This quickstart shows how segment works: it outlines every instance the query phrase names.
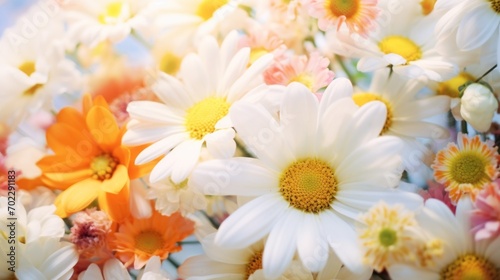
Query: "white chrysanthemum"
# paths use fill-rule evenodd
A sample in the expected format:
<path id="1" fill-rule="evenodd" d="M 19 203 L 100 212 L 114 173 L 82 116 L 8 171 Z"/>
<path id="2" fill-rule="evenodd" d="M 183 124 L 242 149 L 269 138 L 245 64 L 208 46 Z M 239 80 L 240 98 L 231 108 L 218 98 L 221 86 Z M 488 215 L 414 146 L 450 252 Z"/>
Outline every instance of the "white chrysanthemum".
<path id="1" fill-rule="evenodd" d="M 201 147 L 205 144 L 210 154 L 216 157 L 230 157 L 234 154 L 236 145 L 233 139 L 235 134 L 228 113 L 229 109 L 242 99 L 255 99 L 263 96 L 263 89 L 267 88 L 262 81 L 261 74 L 274 58 L 269 54 L 260 58 L 247 69 L 250 51 L 249 47 L 237 50 L 238 40 L 237 32 L 228 35 L 220 47 L 214 37 L 208 37 L 199 45 L 198 52 L 187 55 L 182 62 L 178 78 L 161 73 L 152 88 L 163 103 L 147 101 L 135 101 L 130 103 L 127 109 L 131 118 L 123 139 L 124 144 L 131 146 L 155 142 L 140 153 L 136 159 L 135 164 L 144 164 L 164 155 L 153 169 L 149 180 L 154 183 L 171 176 L 172 182 L 179 184 L 186 179 L 200 158 Z"/>
<path id="2" fill-rule="evenodd" d="M 3 82 L 0 94 L 0 121 L 12 123 L 14 127 L 31 113 L 38 112 L 42 110 L 50 111 L 53 107 L 53 101 L 56 96 L 78 90 L 80 86 L 81 77 L 74 63 L 65 57 L 64 43 L 61 39 L 64 35 L 64 26 L 55 20 L 42 29 L 33 31 L 35 35 L 21 41 L 13 41 L 8 30 L 0 42 L 0 78 Z M 18 32 L 26 24 L 23 20 L 19 20 L 10 32 Z"/>
<path id="3" fill-rule="evenodd" d="M 102 271 L 95 263 L 91 264 L 85 271 L 81 272 L 78 276 L 78 280 L 113 280 L 117 279 L 124 280 L 129 280 L 133 279 L 130 275 L 128 271 L 120 261 L 114 258 L 107 260 L 103 267 Z M 137 278 L 139 280 L 166 280 L 170 279 L 169 275 L 165 271 L 161 269 L 161 262 L 158 256 L 153 256 L 155 257 L 150 258 L 145 267 L 141 272 Z"/>
<path id="4" fill-rule="evenodd" d="M 95 47 L 100 43 L 104 41 L 118 42 L 124 39 L 133 31 L 140 31 L 148 26 L 148 6 L 153 0 L 113 0 L 91 1 L 77 0 L 79 1 L 71 1 L 67 6 L 65 12 L 65 16 L 68 23 L 68 35 L 76 43 L 80 42 L 91 47 Z"/>
<path id="5" fill-rule="evenodd" d="M 433 265 L 425 266 L 414 266 L 403 264 L 396 264 L 389 267 L 388 272 L 393 279 L 441 279 L 445 280 L 466 279 L 500 279 L 500 239 L 499 237 L 490 240 L 482 241 L 474 241 L 474 239 L 470 224 L 470 216 L 473 206 L 469 197 L 464 197 L 458 203 L 455 217 L 445 204 L 437 200 L 432 199 L 427 201 L 422 215 L 417 215 L 418 222 L 431 234 L 440 239 L 443 244 L 443 256 L 435 259 Z"/>
<path id="6" fill-rule="evenodd" d="M 356 104 L 360 106 L 368 104 L 372 101 L 381 101 L 386 106 L 387 112 L 387 118 L 381 132 L 381 135 L 390 135 L 399 137 L 405 144 L 403 155 L 404 164 L 407 169 L 415 169 L 430 152 L 417 138 L 440 139 L 447 139 L 449 134 L 446 128 L 427 121 L 431 117 L 441 114 L 447 113 L 450 107 L 450 98 L 447 96 L 434 96 L 416 97 L 423 88 L 426 85 L 415 80 L 409 80 L 404 77 L 394 76 L 389 77 L 389 70 L 379 70 L 374 75 L 370 86 L 367 91 L 358 91 L 354 93 L 353 98 Z"/>
<path id="7" fill-rule="evenodd" d="M 400 14 L 396 15 L 392 14 L 390 18 L 380 16 L 378 24 L 380 27 L 377 32 L 370 32 L 367 37 L 350 36 L 341 30 L 340 32 L 330 31 L 327 38 L 331 43 L 335 53 L 349 57 L 360 58 L 357 67 L 358 71 L 369 72 L 386 67 L 390 65 L 395 73 L 411 78 L 418 78 L 423 77 L 431 80 L 440 81 L 445 80 L 452 77 L 457 71 L 456 65 L 444 60 L 442 56 L 436 51 L 435 44 L 435 38 L 432 33 L 435 22 L 430 18 L 421 18 L 413 16 L 414 11 L 409 11 L 407 18 Z"/>
<path id="8" fill-rule="evenodd" d="M 467 52 L 480 49 L 482 56 L 491 55 L 494 61 L 489 60 L 490 66 L 495 64 L 500 64 L 500 38 L 499 34 L 500 28 L 500 1 L 496 0 L 441 0 L 436 2 L 435 11 L 445 13 L 439 20 L 436 26 L 435 30 L 437 38 L 446 43 L 450 42 L 458 47 L 459 50 Z M 442 54 L 447 55 L 447 53 Z"/>
<path id="9" fill-rule="evenodd" d="M 364 272 L 361 254 L 356 248 L 356 234 L 352 226 L 359 213 L 365 211 L 379 200 L 394 201 L 411 204 L 421 204 L 421 198 L 413 194 L 390 189 L 399 183 L 401 159 L 398 155 L 402 148 L 402 143 L 396 137 L 379 135 L 386 119 L 386 107 L 378 101 L 358 108 L 352 100 L 352 86 L 347 79 L 340 78 L 333 81 L 320 103 L 306 87 L 298 83 L 293 83 L 287 87 L 280 110 L 278 122 L 266 108 L 254 104 L 244 103 L 232 108 L 230 114 L 236 130 L 247 146 L 257 158 L 238 158 L 203 162 L 194 171 L 189 182 L 207 194 L 250 196 L 257 197 L 245 204 L 225 220 L 220 227 L 215 240 L 221 246 L 240 248 L 247 246 L 269 234 L 263 253 L 263 267 L 265 276 L 271 278 L 281 275 L 297 252 L 303 264 L 312 272 L 319 272 L 326 264 L 327 254 L 317 254 L 318 251 L 328 252 L 330 246 L 342 262 L 356 273 Z"/>
<path id="10" fill-rule="evenodd" d="M 186 181 L 177 184 L 168 179 L 166 179 L 160 182 L 149 185 L 149 198 L 155 199 L 155 209 L 164 215 L 169 216 L 173 213 L 179 211 L 185 216 L 198 210 L 202 210 L 206 208 L 207 202 L 204 195 L 197 190 L 189 186 Z"/>

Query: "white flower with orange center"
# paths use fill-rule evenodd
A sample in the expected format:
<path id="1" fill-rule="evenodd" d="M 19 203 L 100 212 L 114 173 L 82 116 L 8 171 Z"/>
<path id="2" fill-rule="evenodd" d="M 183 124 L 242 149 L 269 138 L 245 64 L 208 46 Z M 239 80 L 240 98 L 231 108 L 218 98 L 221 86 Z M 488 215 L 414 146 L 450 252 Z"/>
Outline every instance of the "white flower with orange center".
<path id="1" fill-rule="evenodd" d="M 154 142 L 153 144 L 141 152 L 136 160 L 137 164 L 145 163 L 165 155 L 152 170 L 149 181 L 155 183 L 170 176 L 174 184 L 179 184 L 184 181 L 200 158 L 201 149 L 204 143 L 212 156 L 221 157 L 232 157 L 235 151 L 234 132 L 228 112 L 231 107 L 243 99 L 256 100 L 263 96 L 263 91 L 266 87 L 262 81 L 261 74 L 273 59 L 271 54 L 261 57 L 247 69 L 250 53 L 250 48 L 237 49 L 238 39 L 237 32 L 228 35 L 219 48 L 214 37 L 208 37 L 199 45 L 198 53 L 189 54 L 182 62 L 178 78 L 162 73 L 152 88 L 163 103 L 147 101 L 135 101 L 130 103 L 127 109 L 132 120 L 128 124 L 128 129 L 124 136 L 123 142 L 131 146 Z"/>
<path id="2" fill-rule="evenodd" d="M 355 102 L 359 107 L 374 101 L 380 101 L 386 106 L 387 112 L 387 118 L 381 131 L 381 135 L 390 135 L 399 137 L 405 144 L 405 148 L 403 154 L 404 165 L 407 170 L 415 169 L 425 158 L 431 154 L 428 148 L 420 142 L 418 138 L 439 139 L 446 139 L 449 134 L 446 128 L 429 121 L 429 118 L 435 116 L 449 112 L 450 99 L 446 96 L 427 96 L 418 98 L 417 96 L 425 85 L 416 81 L 409 80 L 402 77 L 394 76 L 389 77 L 389 70 L 379 70 L 374 75 L 370 86 L 367 91 L 358 90 L 351 96 Z"/>
<path id="3" fill-rule="evenodd" d="M 135 0 L 114 0 L 92 1 L 79 1 L 72 1 L 65 5 L 65 17 L 68 23 L 68 36 L 74 41 L 92 47 L 96 47 L 100 42 L 109 41 L 115 43 L 124 39 L 134 31 L 144 31 L 148 26 L 149 5 L 153 0 L 145 0 L 141 1 Z"/>
<path id="4" fill-rule="evenodd" d="M 434 170 L 434 177 L 436 181 L 446 186 L 446 191 L 448 191 L 451 199 L 455 204 L 464 194 L 469 194 L 474 201 L 478 191 L 480 191 L 499 176 L 498 167 L 498 161 L 500 157 L 498 154 L 497 147 L 493 147 L 493 142 L 483 142 L 478 135 L 471 138 L 466 135 L 459 134 L 457 138 L 457 144 L 453 143 L 449 143 L 446 147 L 438 152 L 432 166 Z"/>
<path id="5" fill-rule="evenodd" d="M 491 240 L 478 242 L 474 240 L 470 225 L 470 215 L 473 208 L 470 198 L 466 197 L 458 202 L 456 214 L 455 216 L 444 203 L 434 199 L 426 201 L 425 207 L 419 216 L 418 221 L 427 231 L 442 242 L 442 256 L 438 258 L 431 264 L 426 266 L 422 266 L 409 264 L 395 264 L 387 268 L 392 279 L 431 279 L 454 280 L 474 279 L 489 280 L 500 279 L 500 242 L 500 238 L 496 238 Z"/>
<path id="6" fill-rule="evenodd" d="M 435 28 L 436 36 L 447 44 L 455 45 L 461 51 L 469 52 L 480 49 L 482 52 L 482 56 L 491 55 L 494 61 L 489 61 L 492 67 L 496 63 L 500 63 L 500 39 L 498 35 L 500 31 L 500 0 L 442 0 L 436 2 L 435 9 L 444 13 L 437 23 Z"/>
<path id="7" fill-rule="evenodd" d="M 361 211 L 365 211 L 379 200 L 391 201 L 395 200 L 417 205 L 421 203 L 421 198 L 411 193 L 403 193 L 392 189 L 397 183 L 391 179 L 402 174 L 397 171 L 401 164 L 401 158 L 397 154 L 402 148 L 401 140 L 390 136 L 378 136 L 386 120 L 386 110 L 382 103 L 377 102 L 358 108 L 351 99 L 352 87 L 348 79 L 340 78 L 333 81 L 320 102 L 303 84 L 293 83 L 288 86 L 280 107 L 279 120 L 262 106 L 248 103 L 242 103 L 231 108 L 230 116 L 240 137 L 257 158 L 237 158 L 202 162 L 194 171 L 189 182 L 207 194 L 249 196 L 256 197 L 238 209 L 223 222 L 215 239 L 216 244 L 230 248 L 243 248 L 269 234 L 263 253 L 263 269 L 265 277 L 271 278 L 282 275 L 297 251 L 303 265 L 313 272 L 322 270 L 327 260 L 327 252 L 330 246 L 342 262 L 355 273 L 362 273 L 366 268 L 361 262 L 362 258 L 356 244 L 356 235 L 352 226 Z"/>
<path id="8" fill-rule="evenodd" d="M 437 51 L 435 47 L 435 38 L 430 27 L 432 18 L 419 18 L 412 14 L 414 11 L 406 9 L 410 11 L 403 10 L 397 16 L 393 15 L 388 19 L 384 17 L 378 23 L 381 27 L 375 32 L 370 32 L 367 37 L 351 36 L 341 30 L 338 32 L 328 32 L 327 37 L 335 53 L 348 57 L 360 59 L 357 65 L 358 70 L 364 72 L 370 72 L 379 69 L 389 67 L 397 74 L 411 78 L 425 78 L 436 81 L 442 81 L 450 78 L 457 73 L 457 67 L 452 63 L 443 59 L 443 58 Z M 407 13 L 406 17 L 403 15 Z"/>
<path id="9" fill-rule="evenodd" d="M 379 9 L 377 7 L 378 0 L 306 0 L 303 4 L 311 16 L 318 19 L 318 25 L 321 30 L 326 31 L 333 28 L 338 30 L 345 24 L 351 33 L 358 33 L 365 36 L 370 30 L 372 28 L 379 13 Z"/>

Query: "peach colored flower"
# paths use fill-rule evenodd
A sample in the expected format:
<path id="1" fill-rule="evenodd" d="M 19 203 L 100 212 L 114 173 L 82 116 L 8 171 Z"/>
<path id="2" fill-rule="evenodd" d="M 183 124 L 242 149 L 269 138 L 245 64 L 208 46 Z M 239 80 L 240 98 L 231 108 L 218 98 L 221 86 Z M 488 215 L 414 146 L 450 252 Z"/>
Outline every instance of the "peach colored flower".
<path id="1" fill-rule="evenodd" d="M 500 235 L 500 186 L 497 181 L 490 184 L 480 191 L 475 202 L 475 208 L 472 213 L 471 218 L 471 224 L 475 239 L 477 241 L 484 239 L 495 238 Z"/>

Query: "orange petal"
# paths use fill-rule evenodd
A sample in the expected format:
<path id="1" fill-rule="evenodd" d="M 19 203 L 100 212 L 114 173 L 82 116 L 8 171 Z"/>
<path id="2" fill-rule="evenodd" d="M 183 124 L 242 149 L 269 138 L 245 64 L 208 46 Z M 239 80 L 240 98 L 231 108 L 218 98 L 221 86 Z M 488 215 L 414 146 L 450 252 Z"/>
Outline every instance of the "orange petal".
<path id="1" fill-rule="evenodd" d="M 129 149 L 123 146 L 119 146 L 115 148 L 112 153 L 113 157 L 117 158 L 122 165 L 128 166 L 130 162 L 130 157 L 131 157 Z"/>
<path id="2" fill-rule="evenodd" d="M 18 179 L 16 183 L 19 187 L 21 189 L 28 190 L 32 190 L 37 187 L 42 186 L 44 186 L 44 184 L 41 179 L 41 177 L 35 177 L 37 178 L 30 179 L 26 178 L 22 178 Z"/>
<path id="3" fill-rule="evenodd" d="M 130 192 L 128 182 L 125 187 L 117 194 L 115 194 L 104 192 L 100 192 L 98 198 L 99 206 L 101 210 L 107 213 L 111 220 L 120 223 L 124 221 L 130 217 L 130 211 L 129 207 L 130 205 L 129 198 Z"/>
<path id="4" fill-rule="evenodd" d="M 90 158 L 84 158 L 77 154 L 69 153 L 65 155 L 52 155 L 46 156 L 41 159 L 37 162 L 37 166 L 45 173 L 50 172 L 69 172 L 89 167 L 90 165 Z"/>
<path id="5" fill-rule="evenodd" d="M 115 119 L 111 112 L 104 107 L 100 106 L 93 106 L 89 111 L 86 117 L 86 123 L 91 133 L 93 138 L 103 150 L 108 151 L 112 151 L 114 147 L 118 146 L 121 140 L 119 136 L 120 136 L 120 131 Z"/>
<path id="6" fill-rule="evenodd" d="M 57 123 L 48 128 L 46 135 L 48 146 L 57 154 L 70 154 L 75 157 L 87 158 L 92 157 L 100 153 L 100 151 L 93 140 L 85 135 L 85 131 L 80 131 L 70 125 L 62 123 Z"/>
<path id="7" fill-rule="evenodd" d="M 68 188 L 68 189 L 59 194 L 54 203 L 56 205 L 57 209 L 56 213 L 62 217 L 75 213 L 82 210 L 92 203 L 93 199 L 94 201 L 98 195 L 101 185 L 99 181 L 91 179 L 86 179 L 88 180 L 81 181 Z"/>
<path id="8" fill-rule="evenodd" d="M 57 123 L 64 123 L 69 125 L 80 131 L 86 130 L 86 126 L 84 117 L 83 116 L 80 112 L 73 108 L 69 107 L 66 107 L 60 110 L 56 118 Z"/>
<path id="9" fill-rule="evenodd" d="M 134 179 L 139 178 L 151 172 L 151 171 L 154 167 L 163 157 L 160 157 L 152 161 L 142 165 L 135 165 L 134 163 L 136 158 L 139 154 L 141 152 L 147 147 L 151 144 L 146 144 L 140 146 L 128 147 L 128 148 L 130 152 L 130 162 L 128 167 L 129 173 L 129 177 L 130 179 Z"/>
<path id="10" fill-rule="evenodd" d="M 90 94 L 86 94 L 83 96 L 82 103 L 83 111 L 83 115 L 86 116 L 88 112 L 92 107 L 93 106 L 93 102 L 92 98 Z"/>
<path id="11" fill-rule="evenodd" d="M 57 173 L 43 173 L 42 178 L 43 182 L 47 184 L 48 187 L 59 189 L 64 189 L 77 183 L 85 180 L 90 178 L 92 174 L 92 170 L 88 169 L 84 169 L 71 172 Z"/>
<path id="12" fill-rule="evenodd" d="M 122 189 L 129 181 L 128 172 L 127 168 L 123 165 L 119 164 L 116 168 L 111 178 L 106 180 L 102 181 L 102 191 L 110 193 L 115 194 L 119 193 Z"/>

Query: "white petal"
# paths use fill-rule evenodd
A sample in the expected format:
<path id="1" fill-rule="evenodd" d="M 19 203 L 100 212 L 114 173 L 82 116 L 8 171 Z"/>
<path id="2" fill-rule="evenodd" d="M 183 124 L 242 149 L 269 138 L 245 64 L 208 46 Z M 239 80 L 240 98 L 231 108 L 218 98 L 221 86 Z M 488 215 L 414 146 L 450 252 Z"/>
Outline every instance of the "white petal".
<path id="1" fill-rule="evenodd" d="M 318 101 L 310 91 L 303 85 L 299 83 L 292 83 L 287 88 L 280 112 L 280 122 L 283 128 L 283 134 L 292 153 L 298 158 L 302 158 L 315 153 L 315 145 L 310 140 L 311 136 L 316 135 L 318 120 Z"/>
<path id="2" fill-rule="evenodd" d="M 493 239 L 489 245 L 484 253 L 484 256 L 487 258 L 494 264 L 498 267 L 499 267 L 500 263 L 500 254 L 497 252 L 500 252 L 500 237 L 497 236 L 495 239 Z"/>
<path id="3" fill-rule="evenodd" d="M 187 178 L 192 171 L 194 167 L 199 160 L 201 149 L 203 142 L 196 140 L 189 140 L 179 145 L 175 154 L 178 159 L 175 163 L 172 169 L 172 173 L 171 178 L 174 183 L 179 184 Z"/>
<path id="4" fill-rule="evenodd" d="M 216 93 L 227 93 L 231 85 L 243 74 L 246 69 L 248 62 L 250 54 L 250 48 L 244 48 L 239 50 L 236 54 L 231 60 L 224 74 L 220 83 L 217 88 Z"/>
<path id="5" fill-rule="evenodd" d="M 149 162 L 155 159 L 168 153 L 172 149 L 180 143 L 185 140 L 189 139 L 187 134 L 174 134 L 159 141 L 154 143 L 143 150 L 139 154 L 135 160 L 135 165 L 141 165 Z"/>
<path id="6" fill-rule="evenodd" d="M 265 69 L 272 63 L 273 59 L 273 54 L 266 54 L 255 61 L 245 72 L 239 79 L 235 81 L 233 85 L 229 88 L 228 100 L 231 104 L 240 99 L 250 90 L 254 87 L 262 83 L 256 83 Z"/>
<path id="7" fill-rule="evenodd" d="M 202 193 L 210 195 L 227 195 L 250 196 L 256 196 L 277 191 L 278 181 L 278 175 L 271 172 L 263 166 L 259 160 L 251 158 L 235 158 L 226 160 L 211 160 L 199 164 L 190 177 L 189 184 L 196 187 Z"/>
<path id="8" fill-rule="evenodd" d="M 78 276 L 78 280 L 104 280 L 102 276 L 101 270 L 99 268 L 95 263 L 93 263 L 89 265 L 87 269 Z"/>
<path id="9" fill-rule="evenodd" d="M 127 271 L 121 262 L 114 258 L 109 260 L 104 264 L 103 272 L 104 276 L 105 279 L 131 279 Z"/>
<path id="10" fill-rule="evenodd" d="M 388 272 L 392 279 L 440 279 L 440 275 L 438 273 L 427 270 L 420 268 L 420 269 L 405 265 L 401 264 L 395 264 L 388 267 Z"/>
<path id="11" fill-rule="evenodd" d="M 400 55 L 394 53 L 391 53 L 384 55 L 384 59 L 388 64 L 396 66 L 398 65 L 402 65 L 406 63 L 406 59 L 405 59 Z"/>
<path id="12" fill-rule="evenodd" d="M 364 57 L 359 60 L 359 61 L 357 65 L 357 70 L 363 72 L 370 72 L 387 66 L 388 65 L 387 61 L 382 58 L 378 57 Z"/>
<path id="13" fill-rule="evenodd" d="M 418 78 L 424 74 L 424 69 L 416 65 L 410 64 L 406 65 L 405 65 L 394 67 L 393 68 L 394 72 L 400 75 L 405 76 L 411 78 Z"/>
<path id="14" fill-rule="evenodd" d="M 253 256 L 253 252 L 249 248 L 235 249 L 229 249 L 216 245 L 214 241 L 215 239 L 215 234 L 211 234 L 203 239 L 202 242 L 204 252 L 213 260 L 229 264 L 237 264 L 244 265 L 248 263 L 249 259 Z"/>
<path id="15" fill-rule="evenodd" d="M 497 13 L 496 15 L 489 6 L 490 4 L 484 1 L 484 4 L 475 8 L 463 17 L 458 27 L 457 38 L 457 44 L 462 51 L 469 51 L 477 48 L 484 44 L 493 34 L 496 29 L 497 31 L 500 20 Z"/>
<path id="16" fill-rule="evenodd" d="M 302 218 L 299 216 L 303 214 L 295 210 L 288 210 L 280 219 L 273 228 L 269 235 L 264 249 L 262 262 L 263 266 L 264 275 L 268 278 L 274 279 L 282 275 L 290 263 L 295 253 L 297 244 L 297 233 L 296 229 L 301 226 Z"/>
<path id="17" fill-rule="evenodd" d="M 48 257 L 45 261 L 41 264 L 40 269 L 48 279 L 57 279 L 63 275 L 72 268 L 77 263 L 78 259 L 78 254 L 73 245 L 69 245 L 61 248 Z"/>
<path id="18" fill-rule="evenodd" d="M 254 199 L 241 207 L 227 218 L 221 225 L 215 239 L 216 244 L 231 248 L 242 248 L 250 245 L 258 241 L 268 234 L 275 225 L 276 221 L 281 220 L 285 211 L 289 206 L 283 200 L 280 194 L 267 194 Z"/>
<path id="19" fill-rule="evenodd" d="M 131 121 L 133 127 L 129 127 L 122 139 L 122 144 L 130 146 L 135 146 L 155 142 L 160 140 L 171 135 L 181 133 L 185 133 L 185 128 L 182 126 L 172 126 L 158 125 L 144 124 L 142 123 L 138 124 Z"/>
<path id="20" fill-rule="evenodd" d="M 233 157 L 236 149 L 236 144 L 234 140 L 235 134 L 234 130 L 230 128 L 231 129 L 225 129 L 216 131 L 208 135 L 204 138 L 208 150 L 213 157 L 218 158 L 228 158 Z"/>
<path id="21" fill-rule="evenodd" d="M 222 280 L 226 279 L 231 280 L 242 280 L 245 274 L 245 270 L 246 266 L 242 265 L 237 265 L 218 262 L 211 259 L 205 255 L 200 255 L 198 256 L 190 257 L 179 267 L 178 271 L 179 275 L 182 279 L 199 280 L 204 280 L 213 279 Z"/>
<path id="22" fill-rule="evenodd" d="M 328 108 L 336 102 L 341 99 L 345 97 L 351 97 L 353 93 L 353 89 L 352 84 L 350 80 L 346 78 L 341 77 L 333 80 L 328 86 L 322 96 L 319 108 L 319 115 L 321 119 L 324 116 Z"/>
<path id="23" fill-rule="evenodd" d="M 326 240 L 321 233 L 321 222 L 316 215 L 303 214 L 303 220 L 297 230 L 297 249 L 302 263 L 312 272 L 319 272 L 325 266 L 328 256 L 329 249 Z"/>
<path id="24" fill-rule="evenodd" d="M 156 94 L 164 103 L 173 108 L 179 108 L 180 110 L 184 110 L 192 106 L 195 102 L 186 90 L 183 84 L 176 78 L 165 73 L 161 72 L 155 82 L 152 86 L 152 89 Z"/>
<path id="25" fill-rule="evenodd" d="M 164 124 L 172 124 L 176 125 L 183 124 L 184 120 L 181 116 L 173 112 L 166 105 L 157 102 L 149 101 L 133 101 L 128 104 L 127 108 L 127 112 L 129 113 L 131 118 L 139 120 Z"/>

